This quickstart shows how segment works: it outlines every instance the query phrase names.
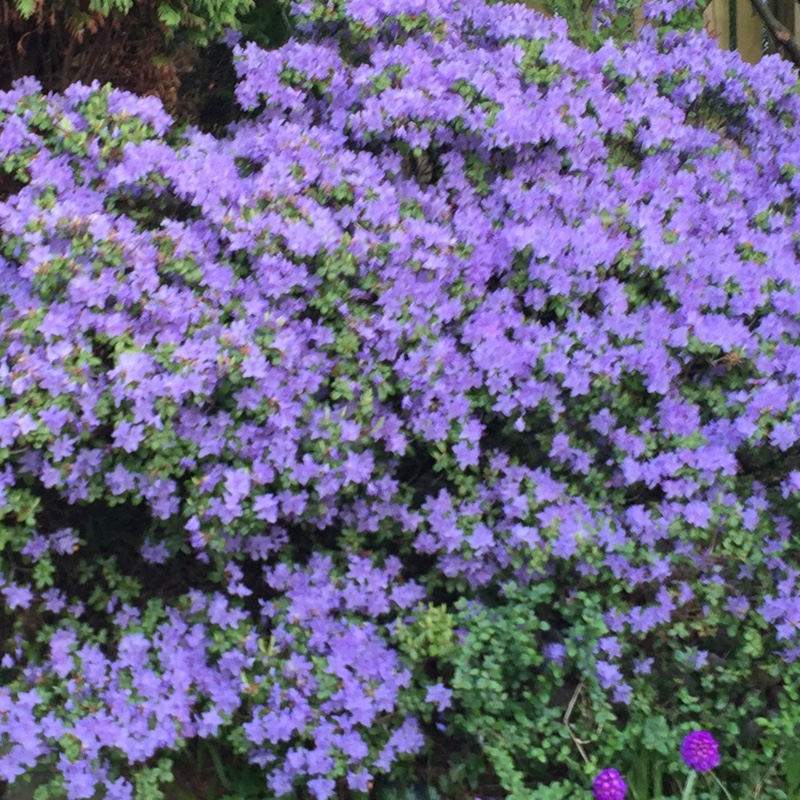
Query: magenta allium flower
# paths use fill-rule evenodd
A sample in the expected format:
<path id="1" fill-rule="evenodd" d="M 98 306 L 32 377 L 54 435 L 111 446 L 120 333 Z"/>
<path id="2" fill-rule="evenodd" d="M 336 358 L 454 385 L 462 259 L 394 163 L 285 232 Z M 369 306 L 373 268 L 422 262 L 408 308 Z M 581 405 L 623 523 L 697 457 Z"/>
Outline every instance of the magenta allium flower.
<path id="1" fill-rule="evenodd" d="M 593 780 L 593 795 L 596 800 L 623 800 L 627 792 L 627 785 L 619 772 L 615 769 L 605 769 Z"/>
<path id="2" fill-rule="evenodd" d="M 695 731 L 686 736 L 683 741 L 680 752 L 683 759 L 689 767 L 699 772 L 706 772 L 714 769 L 720 762 L 718 744 L 711 734 L 705 731 Z"/>

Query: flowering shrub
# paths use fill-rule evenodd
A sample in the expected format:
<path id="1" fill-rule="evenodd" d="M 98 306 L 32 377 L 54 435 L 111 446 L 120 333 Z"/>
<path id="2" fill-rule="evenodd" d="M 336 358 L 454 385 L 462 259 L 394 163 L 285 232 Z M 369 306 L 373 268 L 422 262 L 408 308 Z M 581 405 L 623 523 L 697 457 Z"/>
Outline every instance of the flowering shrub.
<path id="1" fill-rule="evenodd" d="M 236 46 L 239 103 L 250 114 L 223 138 L 175 129 L 157 101 L 93 85 L 44 97 L 29 80 L 0 95 L 0 494 L 3 596 L 0 778 L 13 781 L 37 765 L 51 769 L 53 795 L 157 798 L 175 760 L 198 738 L 216 742 L 262 772 L 275 796 L 305 785 L 314 798 L 364 791 L 414 754 L 435 754 L 444 740 L 482 759 L 439 770 L 449 785 L 480 773 L 529 798 L 571 797 L 601 765 L 663 755 L 665 780 L 681 774 L 680 758 L 665 744 L 695 724 L 719 730 L 729 787 L 762 777 L 798 723 L 797 501 L 800 494 L 798 223 L 800 101 L 795 76 L 776 58 L 751 67 L 699 37 L 648 30 L 623 51 L 610 42 L 591 54 L 568 42 L 564 24 L 525 9 L 470 0 L 304 1 L 290 8 L 298 35 L 278 51 Z"/>

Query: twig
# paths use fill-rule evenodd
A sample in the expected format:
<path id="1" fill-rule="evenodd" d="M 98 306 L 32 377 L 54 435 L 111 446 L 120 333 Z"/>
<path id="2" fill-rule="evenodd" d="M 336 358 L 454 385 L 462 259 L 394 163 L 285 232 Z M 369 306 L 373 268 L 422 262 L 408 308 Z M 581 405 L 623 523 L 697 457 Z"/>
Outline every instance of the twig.
<path id="1" fill-rule="evenodd" d="M 758 800 L 761 794 L 765 782 L 767 778 L 773 770 L 778 759 L 783 754 L 783 750 L 780 750 L 779 752 L 771 762 L 768 767 L 763 776 L 759 779 L 754 788 L 753 794 L 754 800 Z"/>
<path id="2" fill-rule="evenodd" d="M 569 703 L 563 719 L 563 723 L 566 727 L 572 740 L 586 763 L 590 763 L 588 757 L 583 749 L 582 745 L 588 743 L 588 741 L 583 741 L 577 738 L 573 732 L 569 723 L 572 712 L 583 687 L 583 679 L 581 679 Z"/>

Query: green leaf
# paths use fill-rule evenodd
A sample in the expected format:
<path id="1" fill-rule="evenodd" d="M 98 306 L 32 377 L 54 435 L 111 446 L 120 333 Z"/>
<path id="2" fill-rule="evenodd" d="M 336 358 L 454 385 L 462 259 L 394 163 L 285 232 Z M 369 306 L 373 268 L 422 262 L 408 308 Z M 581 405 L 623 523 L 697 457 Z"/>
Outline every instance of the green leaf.
<path id="1" fill-rule="evenodd" d="M 645 723 L 643 731 L 643 744 L 647 749 L 654 750 L 666 755 L 672 750 L 673 743 L 668 723 L 662 715 L 648 717 Z"/>
<path id="2" fill-rule="evenodd" d="M 182 15 L 172 7 L 166 4 L 161 4 L 158 9 L 159 19 L 169 28 L 176 28 L 182 23 Z"/>
<path id="3" fill-rule="evenodd" d="M 17 10 L 23 19 L 29 19 L 33 14 L 36 7 L 36 0 L 17 0 L 16 7 Z"/>
<path id="4" fill-rule="evenodd" d="M 788 797 L 794 800 L 800 793 L 800 748 L 784 753 L 783 765 L 783 769 L 787 784 L 788 792 Z"/>

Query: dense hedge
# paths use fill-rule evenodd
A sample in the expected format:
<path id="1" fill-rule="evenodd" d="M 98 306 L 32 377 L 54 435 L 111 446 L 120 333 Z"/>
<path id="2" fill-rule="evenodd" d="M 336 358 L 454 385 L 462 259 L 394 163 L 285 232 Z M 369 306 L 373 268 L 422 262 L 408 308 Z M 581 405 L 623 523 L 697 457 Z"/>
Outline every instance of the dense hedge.
<path id="1" fill-rule="evenodd" d="M 54 765 L 51 797 L 157 798 L 175 760 L 205 739 L 238 775 L 263 774 L 275 796 L 305 785 L 313 798 L 373 790 L 417 764 L 438 791 L 462 797 L 466 787 L 540 800 L 581 796 L 599 768 L 614 765 L 635 785 L 676 794 L 684 778 L 677 743 L 695 727 L 713 731 L 724 755 L 719 774 L 738 798 L 756 783 L 763 798 L 784 798 L 798 722 L 798 498 L 800 478 L 798 219 L 800 102 L 796 76 L 776 57 L 752 68 L 697 35 L 659 32 L 654 25 L 623 51 L 610 42 L 592 54 L 568 42 L 564 24 L 517 6 L 485 6 L 481 0 L 315 2 L 292 6 L 297 36 L 277 52 L 236 46 L 239 102 L 249 115 L 223 138 L 174 128 L 158 102 L 93 84 L 46 96 L 28 79 L 0 97 L 0 510 L 2 517 L 1 777 L 11 782 L 37 765 Z"/>

